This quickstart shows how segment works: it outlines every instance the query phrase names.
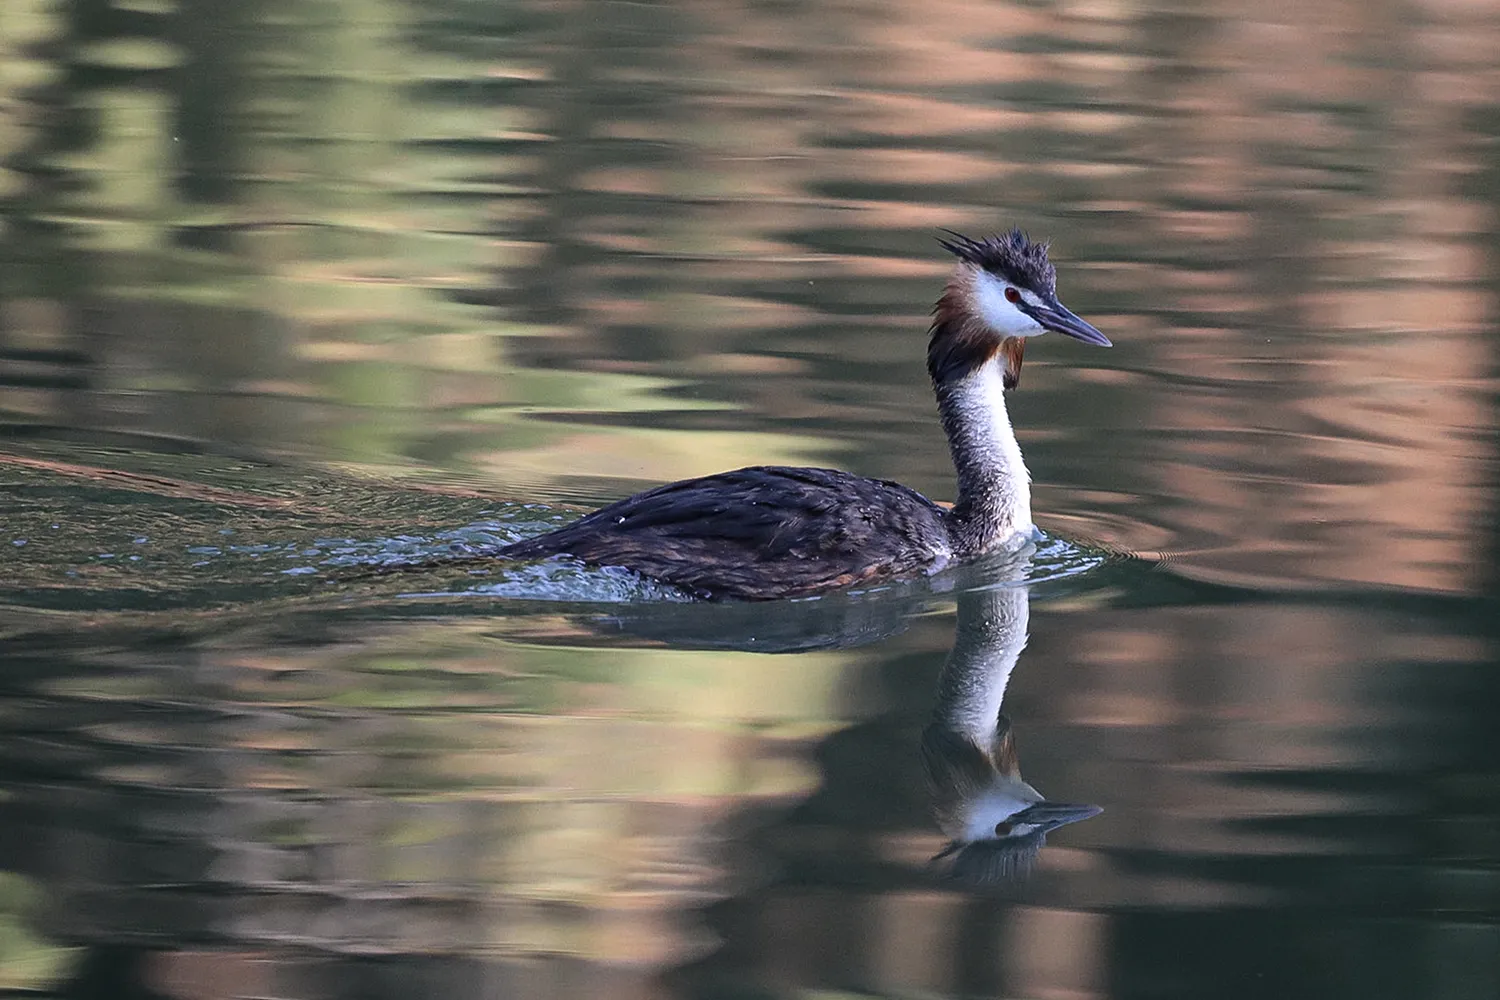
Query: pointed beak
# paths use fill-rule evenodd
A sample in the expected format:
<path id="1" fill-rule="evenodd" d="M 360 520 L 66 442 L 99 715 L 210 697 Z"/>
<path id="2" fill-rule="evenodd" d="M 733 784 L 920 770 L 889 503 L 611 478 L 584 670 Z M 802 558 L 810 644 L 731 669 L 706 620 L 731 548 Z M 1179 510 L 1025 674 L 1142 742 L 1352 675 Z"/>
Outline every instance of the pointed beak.
<path id="1" fill-rule="evenodd" d="M 1044 833 L 1065 825 L 1094 817 L 1103 811 L 1101 806 L 1086 804 L 1072 804 L 1044 801 L 1035 804 L 1010 817 L 1011 822 L 1017 824 L 1023 823 L 1037 825 Z"/>
<path id="2" fill-rule="evenodd" d="M 1040 306 L 1025 308 L 1026 312 L 1046 329 L 1052 331 L 1064 334 L 1095 346 L 1108 347 L 1112 346 L 1111 342 L 1102 332 L 1061 304 L 1055 298 Z"/>

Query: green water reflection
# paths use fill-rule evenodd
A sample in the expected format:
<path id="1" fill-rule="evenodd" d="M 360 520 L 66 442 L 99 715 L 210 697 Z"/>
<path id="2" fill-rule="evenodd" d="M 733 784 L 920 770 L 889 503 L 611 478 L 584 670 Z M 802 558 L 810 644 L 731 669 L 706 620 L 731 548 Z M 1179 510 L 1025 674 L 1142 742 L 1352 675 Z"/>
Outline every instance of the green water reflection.
<path id="1" fill-rule="evenodd" d="M 1494 4 L 1245 6 L 1148 3 L 264 0 L 226 6 L 175 0 L 7 0 L 0 26 L 0 988 L 76 996 L 769 996 L 1492 997 L 1500 990 L 1494 418 L 1500 11 Z M 951 497 L 951 474 L 921 364 L 927 310 L 946 273 L 937 227 L 979 232 L 1017 223 L 1053 240 L 1065 299 L 1116 341 L 1110 353 L 1037 342 L 1012 405 L 1051 546 L 1036 557 L 1028 643 L 1004 695 L 1031 784 L 1104 813 L 1054 833 L 1025 880 L 981 887 L 943 880 L 918 747 L 955 629 L 957 578 L 788 606 L 700 608 L 618 575 L 458 568 L 405 577 L 351 571 L 484 546 L 651 483 L 753 463 L 826 463 Z"/>

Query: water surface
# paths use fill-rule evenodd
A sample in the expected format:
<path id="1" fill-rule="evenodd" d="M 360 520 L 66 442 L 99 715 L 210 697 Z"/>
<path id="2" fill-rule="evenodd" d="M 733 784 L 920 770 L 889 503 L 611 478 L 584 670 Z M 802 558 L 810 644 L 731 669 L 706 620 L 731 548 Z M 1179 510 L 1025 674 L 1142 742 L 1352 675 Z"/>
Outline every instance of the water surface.
<path id="1" fill-rule="evenodd" d="M 27 995 L 220 997 L 577 996 L 1494 997 L 1500 989 L 1500 741 L 1496 741 L 1496 388 L 1500 9 L 1484 3 L 1294 8 L 1003 2 L 261 2 L 242 5 L 7 3 L 0 15 L 0 987 Z M 410 573 L 391 566 L 466 555 L 657 482 L 753 463 L 829 464 L 952 498 L 951 472 L 922 367 L 927 313 L 947 271 L 938 227 L 979 234 L 1015 223 L 1052 240 L 1063 300 L 1111 336 L 1115 350 L 1037 340 L 1011 402 L 1048 539 L 1023 568 L 996 562 L 933 580 L 777 605 L 700 605 L 627 574 L 458 562 Z M 1021 586 L 1029 621 L 1003 697 L 1025 780 L 1050 799 L 1103 806 L 1099 816 L 1058 829 L 1014 878 L 949 879 L 919 751 L 964 596 Z"/>

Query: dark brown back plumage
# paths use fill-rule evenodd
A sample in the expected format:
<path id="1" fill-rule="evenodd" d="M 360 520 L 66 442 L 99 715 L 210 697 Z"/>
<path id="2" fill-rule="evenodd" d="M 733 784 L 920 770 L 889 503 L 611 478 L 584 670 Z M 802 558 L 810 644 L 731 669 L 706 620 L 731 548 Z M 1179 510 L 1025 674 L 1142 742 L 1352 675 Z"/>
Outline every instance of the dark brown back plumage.
<path id="1" fill-rule="evenodd" d="M 828 469 L 753 467 L 661 486 L 617 502 L 548 534 L 513 544 L 497 554 L 509 558 L 540 558 L 564 554 L 593 565 L 622 566 L 680 587 L 702 598 L 772 599 L 797 596 L 918 573 L 945 564 L 951 551 L 942 508 L 902 485 Z"/>

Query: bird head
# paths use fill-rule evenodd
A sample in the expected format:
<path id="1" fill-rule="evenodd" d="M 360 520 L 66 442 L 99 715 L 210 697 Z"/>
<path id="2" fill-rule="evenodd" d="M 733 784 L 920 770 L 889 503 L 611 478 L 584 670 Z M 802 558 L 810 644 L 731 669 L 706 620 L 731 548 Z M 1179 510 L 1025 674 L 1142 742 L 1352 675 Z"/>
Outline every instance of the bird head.
<path id="1" fill-rule="evenodd" d="M 1056 290 L 1056 269 L 1049 259 L 1047 244 L 1030 240 L 1021 230 L 1016 229 L 978 241 L 950 231 L 939 243 L 959 259 L 958 267 L 936 309 L 929 363 L 935 380 L 961 375 L 1000 352 L 1005 360 L 1005 388 L 1017 385 L 1026 338 L 1054 331 L 1096 346 L 1110 347 L 1112 343 L 1103 333 L 1060 303 Z"/>

